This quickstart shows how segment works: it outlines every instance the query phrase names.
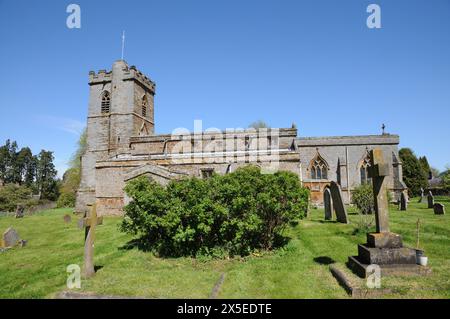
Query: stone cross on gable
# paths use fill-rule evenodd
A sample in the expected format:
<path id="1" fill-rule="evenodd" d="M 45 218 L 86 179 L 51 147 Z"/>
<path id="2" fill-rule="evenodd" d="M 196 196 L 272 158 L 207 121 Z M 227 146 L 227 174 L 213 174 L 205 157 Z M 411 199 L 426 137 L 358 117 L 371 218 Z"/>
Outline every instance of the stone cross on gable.
<path id="1" fill-rule="evenodd" d="M 383 153 L 381 149 L 375 149 L 370 152 L 371 165 L 368 176 L 372 178 L 374 197 L 375 209 L 376 233 L 389 232 L 388 204 L 386 183 L 387 183 L 386 177 L 389 176 L 389 168 L 388 164 L 384 161 Z"/>
<path id="2" fill-rule="evenodd" d="M 80 219 L 78 224 L 79 228 L 85 228 L 85 238 L 84 261 L 84 277 L 92 277 L 95 273 L 94 262 L 93 258 L 94 252 L 95 230 L 96 226 L 103 223 L 103 217 L 97 217 L 96 204 L 87 204 L 89 211 L 82 219 Z"/>

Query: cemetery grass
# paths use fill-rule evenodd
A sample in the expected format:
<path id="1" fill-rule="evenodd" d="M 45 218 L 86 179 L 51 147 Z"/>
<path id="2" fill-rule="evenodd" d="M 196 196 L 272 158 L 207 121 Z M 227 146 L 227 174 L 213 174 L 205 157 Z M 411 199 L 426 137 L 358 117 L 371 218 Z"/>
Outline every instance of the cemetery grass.
<path id="1" fill-rule="evenodd" d="M 323 221 L 323 209 L 312 209 L 309 217 L 287 231 L 286 235 L 291 238 L 285 247 L 272 252 L 257 254 L 244 258 L 234 258 L 226 260 L 215 260 L 184 258 L 157 258 L 150 253 L 126 247 L 133 237 L 117 231 L 121 218 L 106 217 L 103 225 L 97 227 L 95 254 L 95 264 L 98 269 L 95 277 L 81 282 L 82 288 L 73 291 L 106 295 L 154 298 L 208 298 L 223 272 L 226 276 L 219 290 L 217 298 L 349 298 L 346 293 L 329 271 L 330 262 L 343 266 L 348 256 L 357 254 L 357 243 L 365 243 L 365 233 L 355 232 L 355 225 L 359 216 L 350 209 L 349 218 L 352 223 L 347 225 Z M 27 247 L 11 249 L 0 254 L 0 298 L 52 298 L 62 291 L 66 291 L 66 267 L 71 264 L 82 265 L 84 232 L 76 227 L 77 217 L 72 214 L 72 221 L 66 225 L 63 220 L 64 214 L 71 213 L 71 209 L 53 209 L 20 219 L 9 217 L 0 217 L 0 232 L 11 226 L 17 230 L 22 238 L 28 240 Z M 417 199 L 412 199 L 407 212 L 399 212 L 394 205 L 390 207 L 391 230 L 402 235 L 406 246 L 416 247 L 416 222 L 419 217 L 422 223 L 420 245 L 425 251 L 433 271 L 431 275 L 424 277 L 397 277 L 383 278 L 382 285 L 393 289 L 393 294 L 382 296 L 388 298 L 450 298 L 450 215 L 434 215 L 432 209 L 426 209 L 426 203 L 417 204 Z M 436 197 L 436 201 L 450 207 L 449 197 Z"/>

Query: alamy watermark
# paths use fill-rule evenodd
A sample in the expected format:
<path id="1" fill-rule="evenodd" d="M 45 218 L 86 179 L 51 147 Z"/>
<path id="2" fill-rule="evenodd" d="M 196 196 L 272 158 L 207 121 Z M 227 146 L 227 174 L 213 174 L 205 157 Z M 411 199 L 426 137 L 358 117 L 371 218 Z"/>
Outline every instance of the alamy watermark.
<path id="1" fill-rule="evenodd" d="M 380 266 L 375 264 L 372 264 L 367 267 L 366 272 L 368 274 L 366 280 L 366 284 L 367 288 L 372 289 L 377 288 L 381 288 L 381 270 Z"/>
<path id="2" fill-rule="evenodd" d="M 185 128 L 178 128 L 173 131 L 169 140 L 164 143 L 164 154 L 171 159 L 172 164 L 178 164 L 201 163 L 207 164 L 220 163 L 244 163 L 257 164 L 261 169 L 261 173 L 273 173 L 278 171 L 281 152 L 286 150 L 280 148 L 280 129 L 274 128 L 250 128 L 246 129 L 238 128 L 228 128 L 223 131 L 216 128 L 209 128 L 204 131 L 202 131 L 202 120 L 194 120 L 194 131 L 192 132 Z"/>
<path id="3" fill-rule="evenodd" d="M 70 29 L 74 29 L 74 28 L 78 29 L 81 28 L 81 9 L 79 5 L 77 4 L 69 4 L 66 9 L 66 13 L 70 13 L 66 20 L 66 26 Z"/>
<path id="4" fill-rule="evenodd" d="M 67 265 L 66 272 L 69 273 L 66 283 L 68 289 L 72 289 L 76 288 L 79 289 L 81 288 L 81 270 L 79 265 L 75 264 Z"/>
<path id="5" fill-rule="evenodd" d="M 371 14 L 367 17 L 366 24 L 369 29 L 375 29 L 373 28 L 380 29 L 381 27 L 381 8 L 379 5 L 375 4 L 371 4 L 366 8 L 367 13 Z"/>

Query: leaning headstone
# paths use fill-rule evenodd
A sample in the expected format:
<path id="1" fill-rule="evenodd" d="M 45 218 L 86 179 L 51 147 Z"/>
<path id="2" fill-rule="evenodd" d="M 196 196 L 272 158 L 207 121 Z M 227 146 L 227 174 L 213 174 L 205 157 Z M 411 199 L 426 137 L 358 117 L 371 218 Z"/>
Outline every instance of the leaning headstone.
<path id="1" fill-rule="evenodd" d="M 16 211 L 15 214 L 15 218 L 23 218 L 24 216 L 24 207 L 21 205 L 17 205 Z"/>
<path id="2" fill-rule="evenodd" d="M 3 233 L 2 240 L 2 245 L 5 247 L 12 247 L 16 245 L 20 240 L 19 234 L 18 234 L 16 230 L 10 227 Z"/>
<path id="3" fill-rule="evenodd" d="M 65 223 L 70 223 L 71 221 L 71 216 L 69 214 L 65 214 L 63 218 Z"/>
<path id="4" fill-rule="evenodd" d="M 431 191 L 429 191 L 429 193 L 427 197 L 428 203 L 428 208 L 433 208 L 434 204 L 434 196 L 433 196 Z"/>
<path id="5" fill-rule="evenodd" d="M 327 186 L 324 190 L 323 199 L 324 203 L 325 219 L 326 220 L 331 220 L 332 218 L 332 209 L 333 211 L 331 192 L 330 190 Z"/>
<path id="6" fill-rule="evenodd" d="M 407 209 L 407 200 L 405 195 L 403 191 L 400 195 L 399 208 L 402 211 L 406 211 Z"/>
<path id="7" fill-rule="evenodd" d="M 443 204 L 439 203 L 435 203 L 433 207 L 434 211 L 434 214 L 441 215 L 445 214 L 445 206 Z"/>
<path id="8" fill-rule="evenodd" d="M 342 197 L 342 193 L 340 187 L 336 182 L 332 181 L 330 184 L 331 195 L 334 209 L 336 216 L 337 221 L 341 223 L 348 223 L 347 211 L 344 205 Z"/>

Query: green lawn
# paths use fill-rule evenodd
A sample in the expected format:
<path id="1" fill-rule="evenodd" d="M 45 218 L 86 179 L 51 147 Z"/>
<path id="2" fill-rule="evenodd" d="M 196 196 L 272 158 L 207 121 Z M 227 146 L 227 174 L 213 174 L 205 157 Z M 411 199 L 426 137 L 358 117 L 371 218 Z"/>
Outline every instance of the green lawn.
<path id="1" fill-rule="evenodd" d="M 126 249 L 126 243 L 132 238 L 116 230 L 121 218 L 105 218 L 103 225 L 98 227 L 95 256 L 95 264 L 101 267 L 94 278 L 82 281 L 82 291 L 112 295 L 163 298 L 207 298 L 221 275 L 225 272 L 225 279 L 219 293 L 218 298 L 349 298 L 331 275 L 327 261 L 331 259 L 342 266 L 348 256 L 357 254 L 357 243 L 366 242 L 363 234 L 353 235 L 354 226 L 323 221 L 323 210 L 312 210 L 310 217 L 288 231 L 291 240 L 284 249 L 260 256 L 222 260 L 201 261 L 189 258 L 162 259 L 136 249 Z M 0 217 L 0 232 L 11 226 L 17 229 L 22 238 L 28 240 L 27 247 L 11 249 L 0 254 L 0 298 L 51 298 L 57 293 L 64 290 L 67 277 L 66 268 L 69 264 L 82 264 L 84 233 L 76 227 L 76 216 L 69 225 L 63 222 L 63 214 L 70 213 L 71 209 L 54 209 L 20 219 L 9 217 Z M 446 205 L 449 214 L 438 217 L 424 204 L 418 204 L 416 199 L 412 199 L 408 212 L 401 212 L 391 206 L 391 230 L 402 235 L 406 245 L 414 247 L 416 222 L 419 217 L 422 222 L 421 242 L 434 273 L 426 277 L 395 277 L 383 279 L 382 286 L 394 288 L 395 293 L 384 297 L 405 298 L 450 298 L 450 199 L 440 197 L 435 200 Z M 350 212 L 350 219 L 354 222 L 359 216 Z"/>

